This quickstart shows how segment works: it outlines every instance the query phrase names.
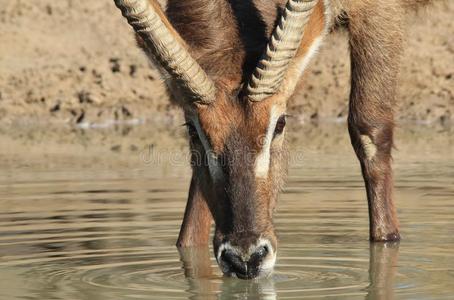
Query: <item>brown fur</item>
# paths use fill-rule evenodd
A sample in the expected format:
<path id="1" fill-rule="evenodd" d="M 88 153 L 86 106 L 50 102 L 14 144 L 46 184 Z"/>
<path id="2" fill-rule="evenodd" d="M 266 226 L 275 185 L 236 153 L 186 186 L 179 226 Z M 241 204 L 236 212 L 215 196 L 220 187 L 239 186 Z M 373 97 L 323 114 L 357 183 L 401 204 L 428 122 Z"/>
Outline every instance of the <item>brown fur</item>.
<path id="1" fill-rule="evenodd" d="M 316 6 L 307 25 L 307 29 L 305 31 L 304 36 L 299 49 L 296 56 L 296 59 L 305 55 L 313 43 L 315 39 L 323 33 L 325 20 L 324 9 L 324 5 L 322 1 L 319 1 Z"/>
<path id="2" fill-rule="evenodd" d="M 376 241 L 395 240 L 400 238 L 398 222 L 392 196 L 393 185 L 391 165 L 391 151 L 393 144 L 393 132 L 394 126 L 393 111 L 396 99 L 397 77 L 402 46 L 402 25 L 404 14 L 403 7 L 397 2 L 380 2 L 368 1 L 358 8 L 354 7 L 348 12 L 352 69 L 352 86 L 350 100 L 350 109 L 348 121 L 352 144 L 360 161 L 365 182 L 369 207 L 370 225 L 370 239 Z M 378 151 L 372 160 L 365 157 L 363 146 L 360 142 L 360 135 L 368 136 L 376 147 Z"/>
<path id="3" fill-rule="evenodd" d="M 200 189 L 200 185 L 196 181 L 194 177 L 190 186 L 188 200 L 180 233 L 177 244 L 178 247 L 187 247 L 193 245 L 206 245 L 208 244 L 210 229 L 213 219 L 210 211 Z"/>
<path id="4" fill-rule="evenodd" d="M 370 220 L 370 238 L 374 241 L 396 240 L 400 238 L 398 222 L 392 196 L 393 186 L 391 163 L 394 124 L 393 111 L 396 100 L 396 87 L 400 55 L 402 51 L 403 20 L 406 11 L 431 2 L 427 0 L 383 0 L 346 0 L 328 1 L 332 11 L 332 19 L 327 19 L 326 2 L 319 1 L 308 23 L 302 43 L 286 74 L 282 87 L 277 94 L 259 103 L 249 102 L 241 93 L 242 87 L 254 70 L 286 1 L 278 0 L 168 0 L 167 15 L 170 21 L 166 23 L 178 39 L 184 40 L 187 48 L 214 81 L 218 89 L 216 101 L 210 105 L 191 105 L 182 100 L 178 102 L 184 110 L 188 123 L 197 120 L 212 149 L 215 158 L 222 166 L 223 179 L 214 180 L 210 175 L 206 162 L 208 154 L 198 137 L 191 138 L 193 173 L 188 203 L 178 243 L 179 247 L 206 244 L 213 216 L 216 226 L 214 244 L 216 252 L 221 243 L 227 241 L 245 250 L 260 237 L 268 238 L 275 249 L 277 244 L 272 221 L 272 217 L 279 190 L 282 186 L 286 171 L 286 149 L 284 141 L 272 141 L 271 148 L 271 158 L 268 176 L 259 179 L 254 176 L 254 162 L 263 146 L 263 138 L 266 134 L 272 107 L 277 105 L 284 114 L 288 99 L 293 93 L 301 74 L 301 63 L 305 60 L 312 45 L 328 31 L 327 25 L 336 19 L 349 30 L 350 38 L 352 76 L 348 126 L 352 144 L 360 162 L 367 192 Z M 364 143 L 365 136 L 375 149 L 372 154 Z M 172 89 L 175 97 L 181 98 L 176 89 Z"/>

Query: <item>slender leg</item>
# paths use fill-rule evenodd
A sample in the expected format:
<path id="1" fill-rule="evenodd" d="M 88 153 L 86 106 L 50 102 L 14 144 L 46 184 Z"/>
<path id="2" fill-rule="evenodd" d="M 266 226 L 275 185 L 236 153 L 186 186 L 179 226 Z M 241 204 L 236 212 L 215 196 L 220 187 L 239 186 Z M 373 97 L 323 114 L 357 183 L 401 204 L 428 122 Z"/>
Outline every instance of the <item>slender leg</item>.
<path id="1" fill-rule="evenodd" d="M 391 164 L 391 152 L 393 145 L 393 136 L 394 124 L 393 111 L 395 103 L 397 79 L 402 43 L 399 5 L 391 1 L 384 2 L 378 1 L 366 1 L 366 5 L 357 11 L 352 12 L 349 22 L 352 78 L 348 124 L 349 132 L 353 147 L 360 162 L 367 193 L 370 227 L 370 241 L 387 241 L 400 239 L 398 220 L 393 201 L 393 180 Z"/>
<path id="2" fill-rule="evenodd" d="M 176 245 L 179 247 L 194 247 L 208 244 L 209 237 L 212 220 L 211 212 L 210 212 L 205 200 L 203 197 L 196 179 L 194 175 L 191 181 L 188 199 L 180 232 Z"/>

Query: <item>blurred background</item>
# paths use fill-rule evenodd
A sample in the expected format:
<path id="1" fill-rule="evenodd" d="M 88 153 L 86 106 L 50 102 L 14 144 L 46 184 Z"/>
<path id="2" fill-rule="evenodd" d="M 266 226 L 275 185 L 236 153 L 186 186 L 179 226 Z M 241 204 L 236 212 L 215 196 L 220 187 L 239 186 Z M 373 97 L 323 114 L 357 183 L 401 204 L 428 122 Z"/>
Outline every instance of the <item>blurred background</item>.
<path id="1" fill-rule="evenodd" d="M 130 28 L 110 0 L 84 1 L 62 0 L 0 0 L 0 120 L 9 122 L 55 122 L 73 124 L 103 123 L 110 120 L 181 119 L 180 112 L 169 104 L 159 75 L 148 63 L 144 55 L 137 48 Z M 452 123 L 454 103 L 454 25 L 452 19 L 454 8 L 454 1 L 435 1 L 436 5 L 422 10 L 408 18 L 408 33 L 406 37 L 406 47 L 401 70 L 397 118 L 405 122 L 416 123 Z M 342 120 L 346 118 L 349 89 L 349 62 L 347 38 L 343 31 L 330 36 L 307 75 L 302 88 L 292 103 L 291 112 L 301 122 Z"/>

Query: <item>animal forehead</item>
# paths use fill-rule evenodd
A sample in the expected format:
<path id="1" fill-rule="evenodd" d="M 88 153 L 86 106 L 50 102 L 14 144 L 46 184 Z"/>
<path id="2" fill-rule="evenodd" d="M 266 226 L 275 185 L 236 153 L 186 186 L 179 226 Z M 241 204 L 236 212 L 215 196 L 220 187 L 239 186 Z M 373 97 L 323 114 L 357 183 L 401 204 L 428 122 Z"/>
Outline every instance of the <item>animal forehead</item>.
<path id="1" fill-rule="evenodd" d="M 269 101 L 264 101 L 255 103 L 249 102 L 242 105 L 225 103 L 215 103 L 198 111 L 198 116 L 201 128 L 208 138 L 212 148 L 216 152 L 221 152 L 225 147 L 226 142 L 232 138 L 239 137 L 241 141 L 249 143 L 249 146 L 256 148 L 261 146 L 261 138 L 267 134 L 271 117 L 275 110 L 276 105 Z"/>

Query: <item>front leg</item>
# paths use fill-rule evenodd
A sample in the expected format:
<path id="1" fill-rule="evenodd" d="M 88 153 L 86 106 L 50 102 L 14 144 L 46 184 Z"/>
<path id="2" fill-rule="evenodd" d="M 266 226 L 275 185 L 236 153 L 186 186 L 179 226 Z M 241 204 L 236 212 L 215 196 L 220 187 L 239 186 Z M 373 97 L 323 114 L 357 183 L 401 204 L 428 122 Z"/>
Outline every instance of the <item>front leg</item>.
<path id="1" fill-rule="evenodd" d="M 391 168 L 394 124 L 393 112 L 395 104 L 398 70 L 402 44 L 401 29 L 402 20 L 398 17 L 403 15 L 398 2 L 388 1 L 386 5 L 381 2 L 367 2 L 359 11 L 353 12 L 349 22 L 351 57 L 352 77 L 348 126 L 352 144 L 360 162 L 367 193 L 370 227 L 370 241 L 388 241 L 400 239 L 399 225 L 393 199 L 393 177 Z M 381 10 L 384 14 L 376 14 Z"/>
<path id="2" fill-rule="evenodd" d="M 176 244 L 178 248 L 187 247 L 192 247 L 208 245 L 210 230 L 213 219 L 211 213 L 201 192 L 199 184 L 197 182 L 196 176 L 192 176 L 189 193 L 183 221 L 181 227 L 178 239 Z"/>

